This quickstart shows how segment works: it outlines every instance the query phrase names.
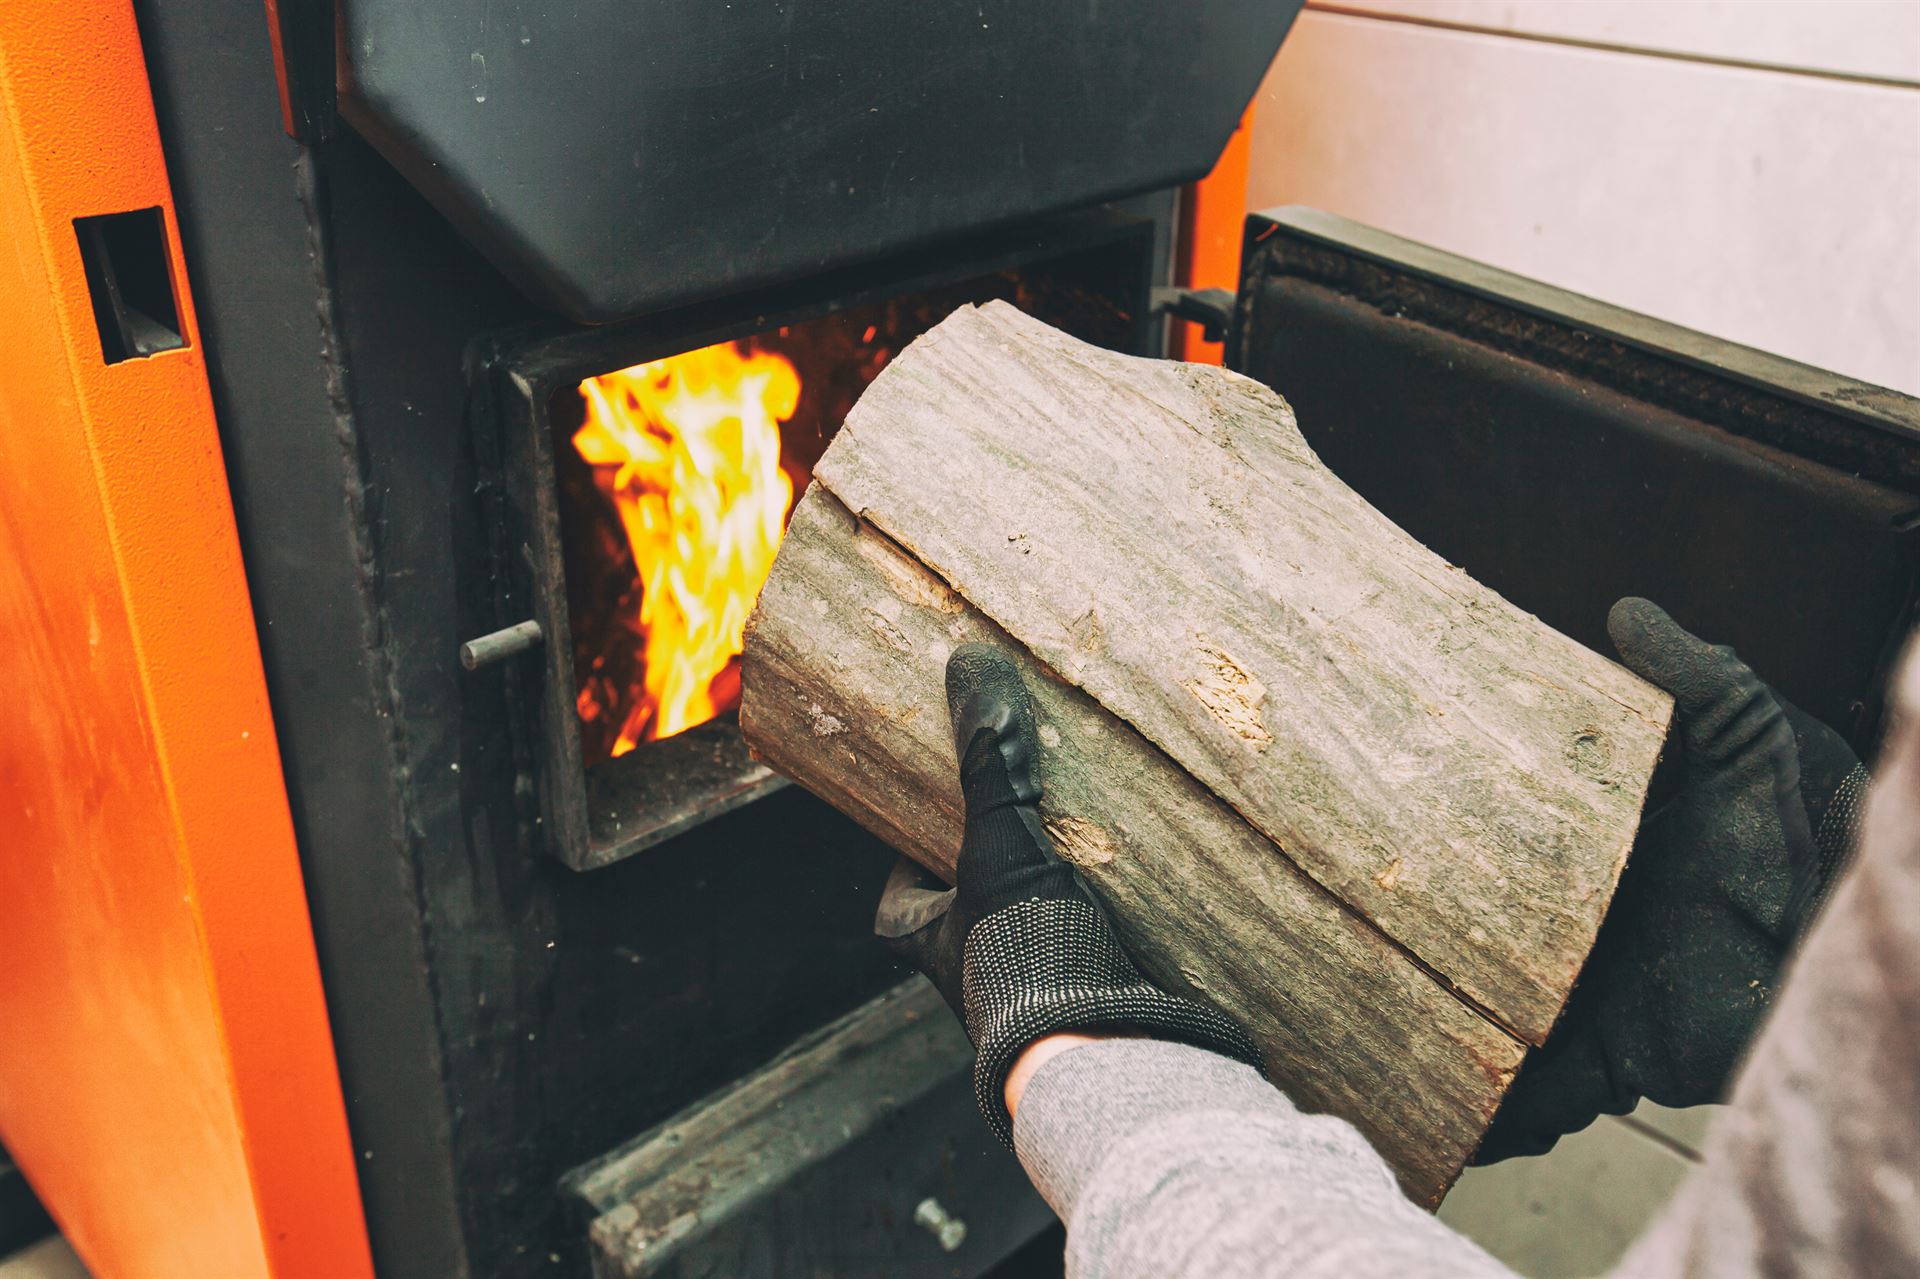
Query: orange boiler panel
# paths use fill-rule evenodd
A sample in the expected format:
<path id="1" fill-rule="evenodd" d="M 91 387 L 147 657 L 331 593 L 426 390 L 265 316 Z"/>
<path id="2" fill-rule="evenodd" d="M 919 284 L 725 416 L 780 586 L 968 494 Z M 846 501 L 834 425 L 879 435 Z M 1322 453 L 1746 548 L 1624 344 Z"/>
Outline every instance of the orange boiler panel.
<path id="1" fill-rule="evenodd" d="M 1249 104 L 1210 173 L 1181 190 L 1176 276 L 1180 285 L 1193 289 L 1222 288 L 1231 291 L 1238 288 L 1243 225 L 1248 212 L 1247 196 L 1254 107 Z M 1198 324 L 1175 320 L 1170 355 L 1186 361 L 1221 364 L 1224 354 L 1222 343 L 1206 341 Z"/>
<path id="2" fill-rule="evenodd" d="M 138 33 L 128 0 L 8 0 L 0 6 L 0 402 L 0 681 L 7 713 L 0 731 L 0 1136 L 97 1279 L 370 1279 L 371 1269 L 347 1127 L 250 606 Z M 130 306 L 120 326 L 94 308 L 111 284 Z M 147 252 L 148 276 L 123 255 Z"/>

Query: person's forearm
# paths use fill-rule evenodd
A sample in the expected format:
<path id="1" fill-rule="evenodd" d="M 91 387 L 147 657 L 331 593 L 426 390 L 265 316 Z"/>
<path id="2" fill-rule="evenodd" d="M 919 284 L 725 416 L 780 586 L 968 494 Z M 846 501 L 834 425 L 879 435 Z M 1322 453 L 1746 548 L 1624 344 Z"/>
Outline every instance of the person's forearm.
<path id="1" fill-rule="evenodd" d="M 1328 1117 L 1304 1115 L 1251 1068 L 1197 1048 L 1157 1041 L 1061 1035 L 1035 1043 L 1018 1090 L 1008 1086 L 1017 1153 L 1041 1192 L 1067 1224 L 1067 1274 L 1077 1279 L 1150 1274 L 1166 1278 L 1249 1279 L 1258 1276 L 1335 1276 L 1350 1279 L 1409 1275 L 1510 1276 L 1510 1272 L 1404 1198 L 1384 1162 L 1349 1124 Z"/>
<path id="2" fill-rule="evenodd" d="M 1010 1116 L 1017 1122 L 1017 1111 L 1027 1084 L 1040 1067 L 1060 1054 L 1073 1048 L 1121 1037 L 1138 1037 L 1114 1032 L 1063 1032 L 1045 1036 L 1028 1046 L 1016 1060 L 1008 1075 L 1004 1089 L 1004 1099 Z"/>

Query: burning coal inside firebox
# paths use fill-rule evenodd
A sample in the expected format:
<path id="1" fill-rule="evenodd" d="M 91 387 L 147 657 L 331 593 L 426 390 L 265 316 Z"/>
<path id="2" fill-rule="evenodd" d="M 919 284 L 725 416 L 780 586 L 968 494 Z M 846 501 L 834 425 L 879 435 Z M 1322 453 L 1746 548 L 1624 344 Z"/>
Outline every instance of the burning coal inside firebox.
<path id="1" fill-rule="evenodd" d="M 1093 340 L 1122 346 L 1135 323 L 1107 288 L 1087 288 L 1079 269 L 1111 271 L 1111 263 L 1089 255 L 1084 267 L 1069 257 L 1043 271 L 1007 271 L 816 317 L 587 376 L 553 405 L 554 447 L 582 759 L 588 769 L 731 714 L 737 706 L 744 625 L 772 566 L 788 516 L 830 438 L 867 385 L 907 343 L 963 304 L 1000 297 Z"/>

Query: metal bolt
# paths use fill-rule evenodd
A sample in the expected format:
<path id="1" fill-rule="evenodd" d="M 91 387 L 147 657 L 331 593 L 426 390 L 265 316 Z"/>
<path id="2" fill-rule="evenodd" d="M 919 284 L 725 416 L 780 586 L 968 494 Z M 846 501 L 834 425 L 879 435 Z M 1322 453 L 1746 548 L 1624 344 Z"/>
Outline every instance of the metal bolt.
<path id="1" fill-rule="evenodd" d="M 544 639 L 538 621 L 529 620 L 471 640 L 460 646 L 459 658 L 463 666 L 470 671 L 530 650 L 539 645 Z"/>
<path id="2" fill-rule="evenodd" d="M 964 1241 L 968 1228 L 962 1220 L 952 1217 L 935 1198 L 929 1197 L 919 1203 L 914 1212 L 913 1221 L 934 1235 L 943 1251 L 950 1253 L 958 1249 Z"/>

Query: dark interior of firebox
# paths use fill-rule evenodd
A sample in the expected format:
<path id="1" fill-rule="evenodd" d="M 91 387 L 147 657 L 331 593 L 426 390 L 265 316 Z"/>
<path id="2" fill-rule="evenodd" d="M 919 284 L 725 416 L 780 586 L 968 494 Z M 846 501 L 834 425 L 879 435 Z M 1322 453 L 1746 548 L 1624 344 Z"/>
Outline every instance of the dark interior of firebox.
<path id="1" fill-rule="evenodd" d="M 652 536 L 637 529 L 642 517 L 623 505 L 641 485 L 625 461 L 591 460 L 583 429 L 601 409 L 590 403 L 582 382 L 558 390 L 549 405 L 581 753 L 590 776 L 609 767 L 672 767 L 687 751 L 651 750 L 674 733 L 713 719 L 719 732 L 728 732 L 738 695 L 737 657 L 710 673 L 708 705 L 663 723 L 648 681 L 648 654 L 662 652 L 659 633 L 670 626 L 668 603 L 677 609 L 687 573 L 654 564 L 656 582 L 672 579 L 675 599 L 649 609 L 645 584 L 649 557 L 672 553 L 634 544 Z M 1122 350 L 1135 342 L 1139 324 L 1136 273 L 1108 246 L 981 275 L 752 331 L 691 353 L 703 360 L 701 379 L 722 375 L 764 382 L 767 368 L 785 365 L 798 380 L 798 395 L 778 428 L 779 463 L 788 490 L 778 495 L 782 521 L 809 482 L 811 471 L 863 390 L 908 343 L 962 305 L 999 298 L 1088 340 Z M 672 421 L 673 409 L 628 400 L 623 410 L 647 449 L 673 446 L 688 424 Z M 700 523 L 702 502 L 669 492 L 647 520 L 670 508 L 675 529 L 662 531 L 658 540 L 713 537 Z M 690 352 L 671 351 L 639 361 L 653 387 L 666 387 Z M 683 465 L 737 465 L 742 431 L 728 425 L 716 433 L 719 458 L 683 458 Z M 706 496 L 725 504 L 767 500 L 743 479 Z M 692 569 L 715 547 L 694 547 Z M 754 594 L 764 577 L 764 564 L 756 579 L 743 584 Z"/>

